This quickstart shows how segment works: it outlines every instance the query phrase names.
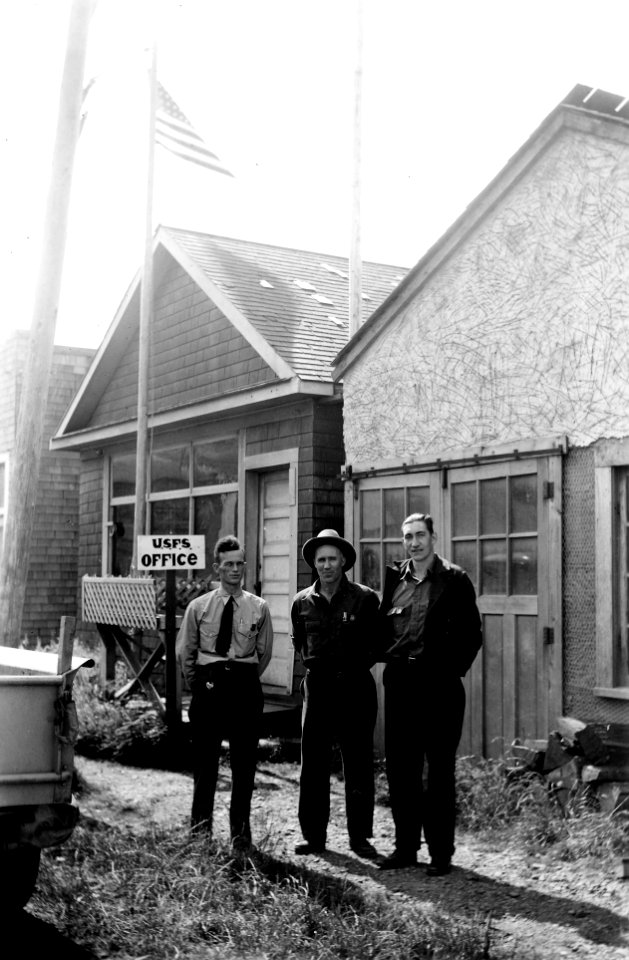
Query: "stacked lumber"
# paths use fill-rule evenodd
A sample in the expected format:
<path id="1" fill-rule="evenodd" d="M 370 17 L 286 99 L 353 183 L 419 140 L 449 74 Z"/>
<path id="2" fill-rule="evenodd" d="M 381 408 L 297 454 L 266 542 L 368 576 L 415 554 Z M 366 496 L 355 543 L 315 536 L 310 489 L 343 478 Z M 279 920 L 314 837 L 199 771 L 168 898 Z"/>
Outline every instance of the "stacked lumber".
<path id="1" fill-rule="evenodd" d="M 605 812 L 623 809 L 629 810 L 629 724 L 608 723 L 585 723 L 573 717 L 559 717 L 547 741 L 537 740 L 517 741 L 512 745 L 507 767 L 511 773 L 532 772 L 542 775 L 559 802 L 564 806 L 570 796 L 587 785 L 590 793 L 596 797 L 600 809 Z"/>

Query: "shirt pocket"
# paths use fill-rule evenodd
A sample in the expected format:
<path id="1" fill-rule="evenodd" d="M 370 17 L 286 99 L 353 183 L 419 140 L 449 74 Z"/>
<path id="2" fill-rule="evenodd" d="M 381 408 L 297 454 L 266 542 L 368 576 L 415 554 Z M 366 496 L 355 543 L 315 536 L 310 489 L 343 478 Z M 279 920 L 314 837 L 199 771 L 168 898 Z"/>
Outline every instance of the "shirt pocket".
<path id="1" fill-rule="evenodd" d="M 411 611 L 410 607 L 394 606 L 386 613 L 387 622 L 391 637 L 396 640 L 403 636 L 409 625 Z"/>
<path id="2" fill-rule="evenodd" d="M 256 651 L 256 644 L 259 631 L 259 623 L 256 621 L 243 620 L 237 623 L 236 628 L 236 632 L 239 650 L 237 656 L 242 657 L 247 657 L 253 655 Z"/>
<path id="3" fill-rule="evenodd" d="M 403 615 L 407 611 L 406 607 L 393 606 L 386 614 L 387 617 L 399 617 Z"/>

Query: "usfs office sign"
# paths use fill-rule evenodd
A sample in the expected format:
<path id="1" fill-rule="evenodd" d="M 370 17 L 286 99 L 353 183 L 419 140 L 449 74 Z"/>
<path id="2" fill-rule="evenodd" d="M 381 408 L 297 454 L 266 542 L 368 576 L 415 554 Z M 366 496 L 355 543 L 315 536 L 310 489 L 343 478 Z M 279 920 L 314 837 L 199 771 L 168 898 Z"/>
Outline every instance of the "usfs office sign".
<path id="1" fill-rule="evenodd" d="M 201 535 L 171 536 L 138 536 L 138 567 L 142 570 L 180 570 L 190 568 L 205 569 L 205 537 Z"/>

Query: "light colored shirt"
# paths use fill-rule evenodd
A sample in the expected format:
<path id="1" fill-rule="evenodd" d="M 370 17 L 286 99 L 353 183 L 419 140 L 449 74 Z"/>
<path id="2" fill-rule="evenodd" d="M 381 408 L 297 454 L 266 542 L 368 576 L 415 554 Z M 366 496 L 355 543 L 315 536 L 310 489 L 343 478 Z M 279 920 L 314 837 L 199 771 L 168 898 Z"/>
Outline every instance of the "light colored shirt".
<path id="1" fill-rule="evenodd" d="M 193 600 L 186 609 L 176 642 L 176 653 L 188 684 L 193 683 L 195 666 L 220 661 L 233 660 L 247 664 L 257 664 L 259 674 L 263 673 L 271 659 L 273 642 L 273 628 L 268 604 L 262 598 L 243 590 L 233 595 L 234 605 L 231 644 L 226 657 L 216 653 L 216 641 L 225 604 L 231 595 L 220 587 Z"/>

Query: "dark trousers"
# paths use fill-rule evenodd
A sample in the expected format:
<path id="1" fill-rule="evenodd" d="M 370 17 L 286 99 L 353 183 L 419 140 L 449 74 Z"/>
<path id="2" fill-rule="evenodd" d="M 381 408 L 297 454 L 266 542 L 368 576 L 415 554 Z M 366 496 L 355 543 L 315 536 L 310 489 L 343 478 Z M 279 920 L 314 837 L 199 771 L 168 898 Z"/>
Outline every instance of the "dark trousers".
<path id="1" fill-rule="evenodd" d="M 194 785 L 191 818 L 192 826 L 204 825 L 211 832 L 222 739 L 228 740 L 232 782 L 230 809 L 230 829 L 232 838 L 251 839 L 250 811 L 255 775 L 258 743 L 263 707 L 263 696 L 256 666 L 240 664 L 220 665 L 200 668 L 195 682 L 189 712 L 191 728 Z"/>
<path id="2" fill-rule="evenodd" d="M 345 786 L 347 825 L 350 840 L 360 840 L 373 836 L 374 790 L 373 735 L 377 711 L 377 697 L 374 679 L 368 670 L 342 674 L 325 671 L 309 670 L 303 683 L 303 696 L 300 788 L 298 812 L 300 824 L 305 841 L 324 845 L 330 813 L 330 779 L 333 746 L 337 742 L 341 753 Z"/>
<path id="3" fill-rule="evenodd" d="M 448 861 L 455 851 L 455 758 L 461 735 L 465 706 L 465 690 L 459 677 L 438 678 L 423 676 L 419 663 L 390 663 L 384 670 L 385 708 L 385 754 L 391 806 L 395 827 L 396 849 L 404 853 L 412 853 L 420 848 L 422 827 L 431 858 Z M 426 781 L 424 785 L 424 764 L 428 767 Z"/>

